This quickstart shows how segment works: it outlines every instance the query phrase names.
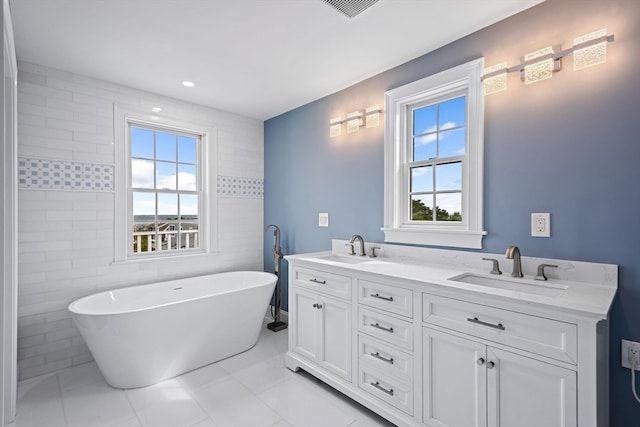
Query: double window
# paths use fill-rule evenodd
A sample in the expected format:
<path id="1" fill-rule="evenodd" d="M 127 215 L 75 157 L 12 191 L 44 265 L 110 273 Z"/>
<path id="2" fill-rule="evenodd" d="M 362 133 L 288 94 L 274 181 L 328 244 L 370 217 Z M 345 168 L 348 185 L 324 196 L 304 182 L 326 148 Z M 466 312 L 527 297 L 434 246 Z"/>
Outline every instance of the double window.
<path id="1" fill-rule="evenodd" d="M 385 134 L 385 241 L 392 242 L 458 247 L 481 248 L 482 237 L 485 233 L 482 229 L 482 206 L 483 98 L 481 78 L 483 60 L 479 59 L 387 92 L 385 96 L 386 125 Z"/>

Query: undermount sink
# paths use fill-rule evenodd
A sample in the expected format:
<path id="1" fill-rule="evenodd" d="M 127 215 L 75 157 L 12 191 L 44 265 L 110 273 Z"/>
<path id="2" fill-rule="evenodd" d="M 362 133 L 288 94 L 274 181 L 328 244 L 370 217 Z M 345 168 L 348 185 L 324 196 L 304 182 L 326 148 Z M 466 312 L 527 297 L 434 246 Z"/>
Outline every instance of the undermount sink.
<path id="1" fill-rule="evenodd" d="M 329 255 L 318 257 L 318 259 L 328 261 L 339 263 L 354 264 L 358 264 L 363 263 L 369 261 L 369 257 L 363 257 L 355 255 L 353 256 L 343 256 L 337 255 L 331 254 L 333 255 Z"/>
<path id="2" fill-rule="evenodd" d="M 539 281 L 534 281 L 526 279 L 510 278 L 497 276 L 493 277 L 472 273 L 465 273 L 451 277 L 447 279 L 452 281 L 466 283 L 480 286 L 507 290 L 524 293 L 551 297 L 561 295 L 567 288 L 567 286 L 554 283 Z"/>

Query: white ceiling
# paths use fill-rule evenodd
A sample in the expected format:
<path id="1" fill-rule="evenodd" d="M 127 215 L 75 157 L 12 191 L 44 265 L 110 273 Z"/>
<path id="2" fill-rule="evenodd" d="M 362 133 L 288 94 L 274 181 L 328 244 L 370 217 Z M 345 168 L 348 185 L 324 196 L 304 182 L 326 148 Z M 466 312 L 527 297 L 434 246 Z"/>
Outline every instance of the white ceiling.
<path id="1" fill-rule="evenodd" d="M 263 120 L 270 118 L 347 87 L 426 53 L 543 1 L 539 0 L 382 0 L 355 18 L 349 19 L 320 0 L 10 0 L 18 59 L 109 81 Z M 182 80 L 195 81 L 196 88 L 186 88 L 181 85 Z"/>

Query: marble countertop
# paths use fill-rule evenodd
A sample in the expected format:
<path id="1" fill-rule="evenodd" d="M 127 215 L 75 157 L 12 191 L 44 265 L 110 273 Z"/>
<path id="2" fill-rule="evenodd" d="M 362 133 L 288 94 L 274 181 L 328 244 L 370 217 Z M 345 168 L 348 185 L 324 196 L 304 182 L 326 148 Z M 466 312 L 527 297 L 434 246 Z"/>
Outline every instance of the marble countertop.
<path id="1" fill-rule="evenodd" d="M 575 312 L 579 314 L 602 319 L 606 318 L 617 289 L 617 266 L 608 264 L 586 263 L 547 259 L 541 260 L 545 263 L 555 263 L 560 267 L 547 274 L 549 281 L 536 281 L 527 270 L 531 271 L 534 261 L 523 259 L 523 269 L 526 278 L 512 278 L 506 270 L 502 276 L 493 276 L 488 273 L 489 264 L 483 264 L 482 258 L 492 255 L 485 253 L 435 250 L 424 252 L 427 256 L 423 258 L 410 258 L 397 254 L 393 254 L 391 249 L 385 251 L 392 255 L 399 255 L 395 257 L 380 256 L 376 258 L 353 256 L 335 250 L 343 245 L 339 240 L 332 251 L 319 252 L 285 256 L 288 261 L 305 265 L 309 267 L 329 266 L 355 273 L 373 274 L 391 278 L 408 280 L 418 285 L 422 283 L 451 291 L 460 290 L 482 296 L 487 296 L 559 310 Z M 546 295 L 542 292 L 526 292 L 458 281 L 452 279 L 465 273 L 469 273 L 490 279 L 513 281 L 532 286 L 555 287 L 565 290 L 555 290 Z M 376 244 L 384 253 L 387 245 Z M 523 286 L 534 291 L 538 289 Z"/>

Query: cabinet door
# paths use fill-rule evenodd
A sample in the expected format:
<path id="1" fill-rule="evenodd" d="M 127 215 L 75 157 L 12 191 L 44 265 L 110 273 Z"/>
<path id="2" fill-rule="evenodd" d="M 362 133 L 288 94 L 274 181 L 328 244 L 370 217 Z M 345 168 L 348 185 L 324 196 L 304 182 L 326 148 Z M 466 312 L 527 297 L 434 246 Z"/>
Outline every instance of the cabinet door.
<path id="1" fill-rule="evenodd" d="M 423 328 L 423 421 L 428 425 L 434 427 L 486 427 L 487 418 L 486 407 L 486 345 L 467 339 L 447 334 L 427 328 Z"/>
<path id="2" fill-rule="evenodd" d="M 292 314 L 289 318 L 294 321 L 290 327 L 292 330 L 292 342 L 291 346 L 292 350 L 312 360 L 317 361 L 318 357 L 319 337 L 320 332 L 318 322 L 317 295 L 312 293 L 300 291 L 299 289 L 293 289 L 292 292 L 293 307 L 291 307 Z"/>
<path id="3" fill-rule="evenodd" d="M 487 364 L 488 417 L 489 427 L 577 427 L 577 391 L 576 372 L 527 357 L 489 347 L 487 360 L 496 365 Z"/>
<path id="4" fill-rule="evenodd" d="M 351 372 L 352 326 L 351 305 L 344 302 L 324 297 L 320 297 L 318 300 L 322 307 L 318 310 L 321 314 L 321 363 L 325 368 L 350 381 L 351 381 Z"/>

